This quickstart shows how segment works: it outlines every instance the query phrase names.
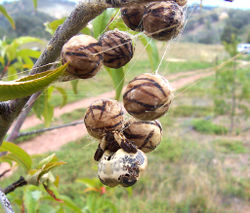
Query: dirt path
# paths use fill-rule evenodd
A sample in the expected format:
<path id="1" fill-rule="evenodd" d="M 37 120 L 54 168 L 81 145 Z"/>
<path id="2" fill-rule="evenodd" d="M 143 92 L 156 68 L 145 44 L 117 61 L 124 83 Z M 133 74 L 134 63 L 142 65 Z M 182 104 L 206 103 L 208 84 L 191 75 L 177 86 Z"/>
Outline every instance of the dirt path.
<path id="1" fill-rule="evenodd" d="M 101 98 L 110 98 L 114 97 L 115 93 L 115 91 L 110 91 L 94 97 L 83 99 L 79 101 L 68 104 L 62 108 L 56 108 L 54 112 L 54 117 L 60 117 L 62 114 L 69 113 L 75 110 L 83 108 L 87 108 L 92 102 Z M 195 70 L 197 71 L 192 71 L 179 73 L 170 75 L 168 76 L 168 80 L 171 81 L 176 80 L 176 79 L 181 77 L 183 78 L 187 76 L 192 77 L 196 76 L 199 73 L 203 71 L 204 73 L 204 70 Z M 25 121 L 22 127 L 22 130 L 30 128 L 38 125 L 42 123 L 42 121 L 35 116 L 34 115 L 29 117 L 25 120 Z M 177 83 L 177 87 L 178 85 L 180 83 Z"/>
<path id="2" fill-rule="evenodd" d="M 36 137 L 31 140 L 21 144 L 20 146 L 30 154 L 40 154 L 45 153 L 49 151 L 55 151 L 59 149 L 63 145 L 81 138 L 85 136 L 87 132 L 83 124 L 77 126 L 73 126 L 55 130 L 48 132 Z M 197 71 L 192 71 L 190 72 L 186 72 L 181 74 L 181 73 L 169 76 L 168 79 L 170 80 L 173 87 L 177 90 L 198 80 L 199 79 L 209 76 L 213 74 L 213 72 L 199 73 L 197 75 Z M 61 109 L 55 110 L 55 115 L 56 117 L 68 112 L 81 108 L 86 107 L 95 100 L 101 98 L 110 98 L 114 96 L 114 91 L 108 92 L 103 94 L 96 97 L 85 99 L 68 105 Z M 35 117 L 29 117 L 26 122 L 25 127 L 33 126 L 37 124 L 42 121 L 36 119 Z M 177 78 L 181 76 L 178 80 L 171 81 L 172 80 Z"/>

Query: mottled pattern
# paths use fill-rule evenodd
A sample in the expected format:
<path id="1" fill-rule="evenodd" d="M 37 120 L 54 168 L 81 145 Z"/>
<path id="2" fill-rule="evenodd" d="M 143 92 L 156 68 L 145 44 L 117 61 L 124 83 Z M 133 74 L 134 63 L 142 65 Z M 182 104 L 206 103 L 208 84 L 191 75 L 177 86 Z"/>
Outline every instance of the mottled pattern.
<path id="1" fill-rule="evenodd" d="M 102 183 L 111 187 L 115 186 L 119 184 L 125 187 L 131 186 L 135 184 L 139 178 L 141 172 L 145 170 L 147 166 L 147 160 L 146 156 L 143 152 L 139 150 L 134 154 L 130 154 L 121 149 L 120 149 L 115 153 L 110 152 L 106 150 L 98 165 L 98 176 Z"/>
<path id="2" fill-rule="evenodd" d="M 121 67 L 125 65 L 132 59 L 134 52 L 133 43 L 132 45 L 132 40 L 129 35 L 130 34 L 121 31 L 115 30 L 111 31 L 109 31 L 103 34 L 100 38 L 100 42 L 102 46 L 102 49 L 104 60 L 103 62 L 105 66 L 116 69 Z"/>
<path id="3" fill-rule="evenodd" d="M 127 26 L 131 29 L 135 31 L 143 31 L 143 26 L 142 21 L 144 13 L 145 7 L 144 5 L 138 4 L 133 6 L 127 7 L 125 7 L 121 9 L 121 15 L 122 19 Z"/>
<path id="4" fill-rule="evenodd" d="M 104 136 L 107 132 L 117 130 L 121 130 L 123 126 L 124 116 L 123 108 L 122 107 L 119 102 L 109 99 L 100 99 L 91 104 L 88 108 L 85 115 L 84 119 L 85 125 L 89 134 L 94 137 L 100 139 Z"/>
<path id="5" fill-rule="evenodd" d="M 63 46 L 61 54 L 62 62 L 63 64 L 69 62 L 69 65 L 67 69 L 68 73 L 69 73 L 76 77 L 84 79 L 93 77 L 100 70 L 102 63 L 103 57 L 101 53 L 100 55 L 101 50 L 101 46 L 98 42 L 97 40 L 90 36 L 86 35 L 78 35 L 73 37 Z"/>
<path id="6" fill-rule="evenodd" d="M 172 1 L 168 1 L 170 2 L 157 2 L 148 4 L 145 10 L 145 13 L 143 17 L 143 25 L 145 34 L 148 36 L 158 40 L 167 41 L 176 37 L 181 31 L 184 25 L 184 20 L 183 9 L 176 3 Z"/>
<path id="7" fill-rule="evenodd" d="M 131 81 L 129 83 L 123 96 L 123 100 L 124 106 L 128 113 L 134 117 L 141 120 L 154 120 L 160 117 L 168 111 L 171 102 L 173 98 L 173 95 L 171 89 L 167 80 L 163 77 L 159 75 L 154 75 L 149 73 L 145 73 L 137 77 Z"/>

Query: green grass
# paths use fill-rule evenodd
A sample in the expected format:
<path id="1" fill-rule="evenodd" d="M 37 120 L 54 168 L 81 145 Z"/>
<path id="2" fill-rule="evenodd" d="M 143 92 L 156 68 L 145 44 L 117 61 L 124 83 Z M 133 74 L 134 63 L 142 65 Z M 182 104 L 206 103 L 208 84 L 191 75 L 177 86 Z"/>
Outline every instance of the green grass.
<path id="1" fill-rule="evenodd" d="M 250 184 L 248 179 L 236 178 L 231 178 L 222 190 L 222 192 L 225 196 L 229 196 L 239 198 L 244 200 L 249 201 L 250 197 Z"/>
<path id="2" fill-rule="evenodd" d="M 57 120 L 63 121 L 61 122 L 66 123 L 72 122 L 76 120 L 83 119 L 85 114 L 86 109 L 82 108 L 83 109 L 78 109 L 73 111 L 69 113 L 66 113 L 60 116 L 61 117 Z"/>
<path id="3" fill-rule="evenodd" d="M 167 62 L 167 64 L 165 66 L 169 73 L 176 73 L 180 72 L 189 71 L 195 70 L 208 68 L 213 66 L 214 65 L 208 62 L 193 61 L 189 61 L 187 62 Z"/>
<path id="4" fill-rule="evenodd" d="M 179 117 L 194 117 L 192 116 L 198 117 L 202 117 L 210 115 L 213 113 L 213 108 L 208 106 L 197 106 L 181 105 L 182 106 L 177 106 L 173 108 L 170 112 L 171 117 L 172 116 Z"/>
<path id="5" fill-rule="evenodd" d="M 246 153 L 246 149 L 242 141 L 233 140 L 223 139 L 218 139 L 213 142 L 215 147 L 217 151 L 228 154 L 232 153 L 239 154 Z"/>
<path id="6" fill-rule="evenodd" d="M 193 140 L 175 137 L 164 133 L 164 137 L 161 143 L 154 152 L 147 154 L 148 158 L 148 169 L 144 172 L 136 185 L 128 191 L 126 188 L 118 187 L 112 189 L 108 188 L 106 194 L 102 195 L 96 192 L 84 193 L 85 185 L 76 181 L 80 178 L 88 178 L 92 179 L 97 177 L 97 162 L 94 161 L 93 156 L 98 143 L 90 137 L 85 137 L 80 140 L 72 142 L 62 147 L 56 154 L 59 159 L 68 163 L 52 171 L 54 174 L 60 177 L 59 192 L 71 198 L 79 208 L 90 209 L 83 212 L 123 212 L 156 213 L 161 212 L 165 213 L 186 212 L 202 212 L 215 213 L 228 212 L 215 194 L 215 189 L 221 192 L 220 196 L 224 197 L 235 196 L 246 199 L 248 195 L 245 189 L 246 183 L 238 183 L 230 188 L 232 184 L 231 180 L 225 177 L 226 174 L 214 165 L 210 164 L 212 159 L 214 159 L 214 153 L 210 150 L 208 146 Z M 58 203 L 42 200 L 40 203 L 41 212 L 52 213 Z M 14 175 L 6 179 L 1 182 L 1 187 L 4 187 L 18 179 L 19 176 L 26 173 L 21 169 Z M 23 187 L 10 196 L 11 201 L 22 195 Z M 45 154 L 40 156 L 35 157 L 33 161 L 36 163 L 49 154 Z M 171 117 L 162 121 L 164 126 L 171 121 Z M 16 208 L 17 213 L 21 209 Z M 105 208 L 104 203 L 108 204 Z M 64 209 L 68 212 L 72 211 Z M 47 193 L 43 192 L 44 196 Z M 102 208 L 107 209 L 102 211 Z"/>
<path id="7" fill-rule="evenodd" d="M 199 132 L 207 134 L 211 134 L 222 135 L 227 133 L 228 132 L 227 128 L 221 125 L 218 125 L 213 123 L 209 120 L 195 119 L 197 120 L 193 120 L 192 124 L 194 129 Z"/>
<path id="8" fill-rule="evenodd" d="M 192 97 L 200 97 L 205 98 L 203 97 L 210 98 L 211 98 L 211 94 L 212 94 L 215 77 L 214 76 L 211 76 L 203 78 L 202 79 L 195 82 L 189 85 L 182 88 L 176 92 L 176 96 L 184 96 L 189 98 Z"/>
<path id="9" fill-rule="evenodd" d="M 64 88 L 66 91 L 68 99 L 68 103 L 74 102 L 81 99 L 95 96 L 114 89 L 111 79 L 106 71 L 103 68 L 94 78 L 85 80 L 79 80 L 78 89 L 78 94 L 74 94 L 71 86 L 69 82 L 61 83 L 60 82 L 59 86 Z M 164 62 L 160 68 L 159 73 L 165 75 L 172 73 L 184 72 L 186 71 L 202 69 L 206 68 L 211 67 L 211 63 L 208 62 L 190 61 L 188 62 Z M 148 60 L 141 61 L 137 61 L 136 63 L 131 62 L 127 67 L 126 72 L 126 83 L 131 80 L 138 75 L 147 72 L 153 72 L 150 68 L 150 64 Z M 62 99 L 59 93 L 55 92 L 51 99 L 51 103 L 55 106 L 60 106 Z"/>

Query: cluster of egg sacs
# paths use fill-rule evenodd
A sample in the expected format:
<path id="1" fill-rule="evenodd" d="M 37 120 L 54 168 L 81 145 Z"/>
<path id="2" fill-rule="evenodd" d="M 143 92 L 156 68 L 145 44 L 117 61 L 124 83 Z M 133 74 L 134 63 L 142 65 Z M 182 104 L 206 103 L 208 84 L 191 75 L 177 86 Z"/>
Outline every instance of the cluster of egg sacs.
<path id="1" fill-rule="evenodd" d="M 98 177 L 103 184 L 113 187 L 117 185 L 130 186 L 136 183 L 141 173 L 147 167 L 147 158 L 145 153 L 152 151 L 160 144 L 162 134 L 162 130 L 160 122 L 156 120 L 167 112 L 173 98 L 172 90 L 168 82 L 163 76 L 146 73 L 138 76 L 129 82 L 123 96 L 123 105 L 116 101 L 109 99 L 102 99 L 94 102 L 88 108 L 84 119 L 85 125 L 89 134 L 100 142 L 94 157 L 99 162 L 98 169 Z M 61 54 L 63 63 L 68 63 L 67 71 L 71 76 L 84 79 L 92 77 L 98 72 L 103 64 L 108 67 L 117 69 L 123 66 L 129 62 L 133 56 L 134 50 L 131 38 L 128 33 L 116 30 L 112 30 L 103 34 L 98 41 L 92 37 L 87 35 L 80 35 L 72 37 L 64 46 Z M 121 9 L 122 18 L 125 24 L 133 30 L 142 31 L 147 35 L 153 38 L 166 41 L 176 37 L 180 32 L 183 26 L 183 12 L 182 7 L 186 2 L 186 0 L 173 0 L 175 1 L 158 2 L 135 6 Z M 126 115 L 124 108 L 133 117 Z"/>

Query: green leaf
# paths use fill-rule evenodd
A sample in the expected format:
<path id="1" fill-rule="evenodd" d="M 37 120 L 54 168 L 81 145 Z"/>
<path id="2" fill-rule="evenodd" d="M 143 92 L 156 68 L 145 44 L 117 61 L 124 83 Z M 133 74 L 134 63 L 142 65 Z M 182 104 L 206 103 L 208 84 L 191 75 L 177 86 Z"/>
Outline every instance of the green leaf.
<path id="1" fill-rule="evenodd" d="M 66 19 L 66 17 L 63 17 L 63 18 L 55 20 L 54 21 L 45 23 L 46 31 L 53 35 L 58 27 L 62 24 L 63 24 Z"/>
<path id="2" fill-rule="evenodd" d="M 106 69 L 110 75 L 112 79 L 116 93 L 116 95 L 115 99 L 118 100 L 120 99 L 121 94 L 124 84 L 125 75 L 125 71 L 124 71 L 123 67 L 122 67 L 118 69 L 114 69 L 108 68 L 106 66 Z"/>
<path id="3" fill-rule="evenodd" d="M 44 123 L 45 127 L 49 127 L 53 119 L 54 112 L 54 108 L 51 104 L 47 103 L 46 102 L 46 106 L 45 104 L 43 115 L 44 119 Z"/>
<path id="4" fill-rule="evenodd" d="M 37 100 L 33 106 L 32 109 L 35 113 L 38 118 L 41 119 L 41 117 L 44 111 L 45 105 L 44 107 L 45 100 L 45 96 L 44 91 Z"/>
<path id="5" fill-rule="evenodd" d="M 23 57 L 25 56 L 29 56 L 27 57 L 38 59 L 40 57 L 41 53 L 42 52 L 34 50 L 28 49 L 23 49 L 17 52 L 17 56 Z"/>
<path id="6" fill-rule="evenodd" d="M 1 12 L 10 23 L 13 29 L 15 29 L 15 23 L 13 19 L 12 20 L 11 15 L 10 17 L 6 10 L 1 4 L 0 7 L 0 14 Z"/>
<path id="7" fill-rule="evenodd" d="M 60 106 L 61 107 L 65 106 L 67 103 L 67 94 L 64 88 L 60 87 L 53 87 L 61 94 L 62 98 L 62 102 Z"/>
<path id="8" fill-rule="evenodd" d="M 44 44 L 45 42 L 38 38 L 27 36 L 22 36 L 24 37 L 19 37 L 14 40 L 13 39 L 13 43 L 12 41 L 13 45 L 21 46 L 22 45 L 29 43 L 34 43 L 32 42 Z"/>
<path id="9" fill-rule="evenodd" d="M 57 162 L 58 160 L 58 158 L 57 158 L 55 153 L 52 154 L 45 158 L 40 161 L 37 167 L 37 168 L 41 168 L 45 165 L 52 162 Z"/>
<path id="10" fill-rule="evenodd" d="M 80 80 L 74 80 L 70 81 L 70 82 L 72 86 L 73 91 L 75 95 L 78 94 L 78 89 L 77 89 L 79 81 Z"/>
<path id="11" fill-rule="evenodd" d="M 33 4 L 35 9 L 37 9 L 37 4 L 38 6 L 37 0 L 33 0 Z"/>
<path id="12" fill-rule="evenodd" d="M 44 109 L 43 115 L 46 128 L 47 127 L 49 127 L 53 119 L 54 109 L 54 108 L 49 102 L 49 100 L 53 92 L 54 88 L 55 87 L 48 87 L 48 89 L 44 92 L 45 96 Z"/>
<path id="13" fill-rule="evenodd" d="M 17 72 L 17 71 L 14 66 L 9 66 L 8 69 L 8 80 L 10 81 L 14 80 L 18 77 Z"/>
<path id="14" fill-rule="evenodd" d="M 92 33 L 90 29 L 91 28 L 86 27 L 84 28 L 80 31 L 82 34 L 88 35 L 91 35 Z"/>
<path id="15" fill-rule="evenodd" d="M 149 59 L 152 71 L 155 71 L 158 67 L 160 61 L 157 47 L 156 42 L 153 40 L 144 35 L 141 35 L 139 38 L 142 43 L 146 49 L 147 55 L 148 55 L 148 59 Z"/>
<path id="16" fill-rule="evenodd" d="M 37 190 L 39 189 L 38 188 L 34 186 L 27 186 L 26 188 L 25 186 L 23 198 L 24 200 L 24 205 L 27 211 L 27 212 L 32 213 L 36 213 L 39 207 L 39 200 L 42 196 L 42 192 Z"/>
<path id="17" fill-rule="evenodd" d="M 91 178 L 93 179 L 87 178 L 80 178 L 82 179 L 77 179 L 76 182 L 82 183 L 87 187 L 95 187 L 93 188 L 101 186 L 102 184 L 99 180 L 98 178 Z"/>
<path id="18" fill-rule="evenodd" d="M 92 23 L 93 25 L 93 29 L 94 37 L 97 38 L 98 38 L 98 36 L 102 34 L 106 28 L 106 27 L 111 20 L 113 13 L 114 15 L 115 10 L 113 9 L 106 9 L 103 13 L 94 19 Z"/>
<path id="19" fill-rule="evenodd" d="M 52 178 L 54 183 L 55 179 L 51 173 L 49 172 L 53 169 L 57 167 L 65 164 L 65 162 L 58 161 L 58 159 L 55 154 L 53 154 L 51 155 L 39 162 L 38 166 L 34 169 L 29 171 L 29 174 L 26 178 L 27 182 L 32 185 L 39 185 L 41 178 L 43 178 L 42 182 L 47 181 L 51 182 Z"/>
<path id="20" fill-rule="evenodd" d="M 38 176 L 37 181 L 38 183 L 39 181 L 44 174 L 46 174 L 51 170 L 55 168 L 65 164 L 65 162 L 61 162 L 57 161 L 59 162 L 51 162 L 43 166 Z"/>
<path id="21" fill-rule="evenodd" d="M 76 213 L 82 213 L 81 209 L 68 197 L 63 195 L 61 195 L 60 194 L 59 199 L 64 201 L 63 205 L 64 205 L 70 208 L 71 209 Z"/>
<path id="22" fill-rule="evenodd" d="M 0 81 L 0 101 L 4 101 L 19 98 L 25 97 L 31 95 L 36 92 L 40 91 L 45 88 L 54 81 L 61 75 L 63 74 L 67 67 L 67 64 L 63 65 L 58 68 L 49 72 L 48 71 L 44 77 L 43 75 L 45 74 L 37 74 L 15 81 L 6 82 Z"/>
<path id="23" fill-rule="evenodd" d="M 4 141 L 0 147 L 0 151 L 3 152 L 9 152 L 11 153 L 7 155 L 9 158 L 14 159 L 14 160 L 22 165 L 28 170 L 31 168 L 32 162 L 31 158 L 27 152 L 23 150 L 23 149 L 16 145 L 10 142 L 8 142 Z"/>

